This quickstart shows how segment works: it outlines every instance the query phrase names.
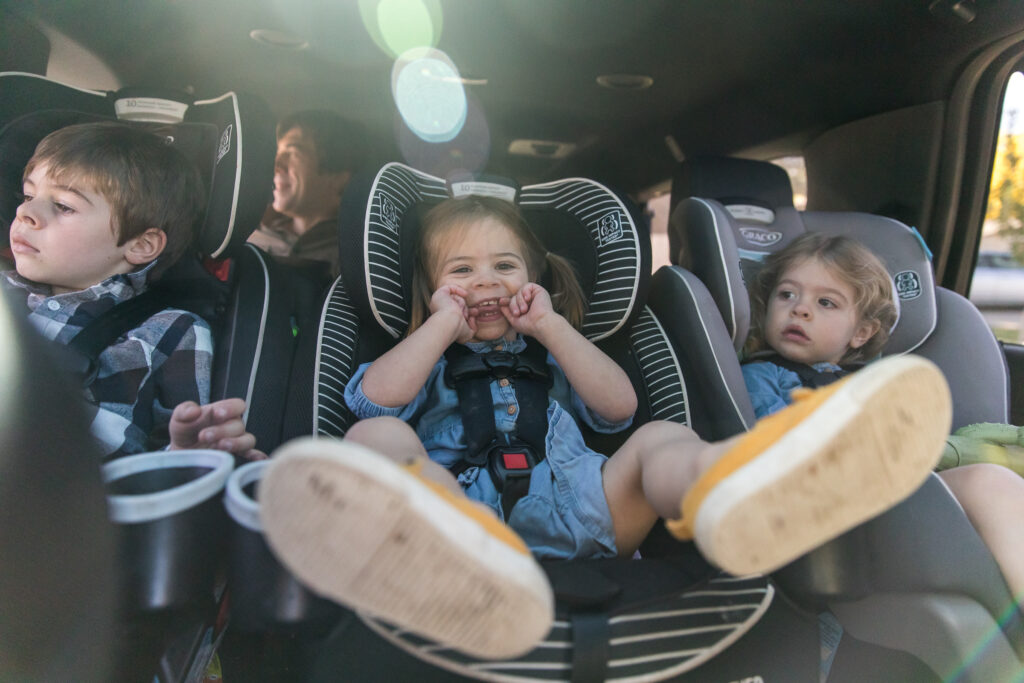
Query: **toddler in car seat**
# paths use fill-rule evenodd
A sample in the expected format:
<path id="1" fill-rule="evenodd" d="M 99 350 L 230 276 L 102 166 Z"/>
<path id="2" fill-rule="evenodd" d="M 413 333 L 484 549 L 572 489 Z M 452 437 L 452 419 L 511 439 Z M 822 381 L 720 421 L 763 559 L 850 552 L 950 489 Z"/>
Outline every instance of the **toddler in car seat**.
<path id="1" fill-rule="evenodd" d="M 16 267 L 0 280 L 16 311 L 22 311 L 41 334 L 61 345 L 68 345 L 89 323 L 117 305 L 137 297 L 189 248 L 204 202 L 198 170 L 160 135 L 114 122 L 73 125 L 51 133 L 39 143 L 23 174 L 23 200 L 10 227 L 10 243 Z M 90 431 L 108 458 L 160 448 L 219 448 L 245 458 L 263 458 L 243 423 L 244 401 L 233 398 L 209 404 L 212 343 L 209 325 L 195 314 L 169 307 L 148 318 L 101 352 L 83 391 L 94 410 Z"/>
<path id="2" fill-rule="evenodd" d="M 660 517 L 679 539 L 693 539 L 708 561 L 737 575 L 771 571 L 891 506 L 915 490 L 935 464 L 950 423 L 949 393 L 942 376 L 930 362 L 912 356 L 887 361 L 809 397 L 744 434 L 720 443 L 707 443 L 682 424 L 659 421 L 640 425 L 610 459 L 585 445 L 578 421 L 601 433 L 629 428 L 639 402 L 627 373 L 578 331 L 585 311 L 582 291 L 569 261 L 546 251 L 513 204 L 494 198 L 470 197 L 443 201 L 425 216 L 414 266 L 413 308 L 408 335 L 379 358 L 358 368 L 346 387 L 346 402 L 359 419 L 342 442 L 322 439 L 293 442 L 276 452 L 260 485 L 261 514 L 268 543 L 288 568 L 319 593 L 466 652 L 483 657 L 508 657 L 529 649 L 548 632 L 552 618 L 551 588 L 535 559 L 630 557 Z M 517 367 L 533 348 L 541 348 L 541 371 L 527 360 L 524 374 L 488 377 L 484 394 L 468 402 L 456 378 L 464 365 Z M 530 440 L 529 409 L 522 397 L 536 381 L 543 381 L 541 438 Z M 493 423 L 492 440 L 478 453 L 468 447 L 481 415 Z M 893 438 L 902 443 L 900 462 L 887 458 Z M 508 491 L 524 480 L 527 485 L 509 505 Z M 881 459 L 892 477 L 872 476 Z M 911 406 L 896 414 L 894 404 Z"/>
<path id="3" fill-rule="evenodd" d="M 892 281 L 884 265 L 868 248 L 849 237 L 807 233 L 766 259 L 751 289 L 752 326 L 746 347 L 747 357 L 741 369 L 758 419 L 783 409 L 810 387 L 826 386 L 878 356 L 899 316 Z M 939 473 L 958 500 L 996 559 L 1016 599 L 1024 598 L 1024 532 L 1018 522 L 1024 515 L 1024 480 L 1011 470 L 998 465 L 981 463 L 947 469 Z"/>

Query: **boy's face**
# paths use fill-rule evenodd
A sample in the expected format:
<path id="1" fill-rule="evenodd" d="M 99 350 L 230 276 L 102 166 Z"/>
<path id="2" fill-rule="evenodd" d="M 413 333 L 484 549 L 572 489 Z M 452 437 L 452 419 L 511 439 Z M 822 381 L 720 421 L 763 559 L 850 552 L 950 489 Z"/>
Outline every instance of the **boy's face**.
<path id="1" fill-rule="evenodd" d="M 51 286 L 54 294 L 85 289 L 98 283 L 115 274 L 129 272 L 136 267 L 125 258 L 132 241 L 119 246 L 113 225 L 111 208 L 105 197 L 79 182 L 73 187 L 56 182 L 48 175 L 48 165 L 42 164 L 36 166 L 24 183 L 24 201 L 18 208 L 10 233 L 10 242 L 18 273 L 27 279 Z"/>
<path id="2" fill-rule="evenodd" d="M 823 362 L 838 363 L 850 348 L 858 348 L 869 340 L 877 329 L 877 322 L 864 322 L 856 308 L 854 288 L 837 277 L 822 263 L 815 259 L 806 259 L 798 262 L 784 272 L 770 296 L 765 323 L 765 340 L 771 348 L 788 359 L 808 364 Z"/>

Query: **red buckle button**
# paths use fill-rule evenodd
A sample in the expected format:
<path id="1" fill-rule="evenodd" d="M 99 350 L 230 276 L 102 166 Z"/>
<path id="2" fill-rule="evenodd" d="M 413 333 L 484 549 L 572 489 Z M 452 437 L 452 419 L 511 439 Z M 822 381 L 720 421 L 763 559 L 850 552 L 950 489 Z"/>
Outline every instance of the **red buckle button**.
<path id="1" fill-rule="evenodd" d="M 525 452 L 521 452 L 517 453 L 502 453 L 505 468 L 509 470 L 523 470 L 529 468 Z"/>

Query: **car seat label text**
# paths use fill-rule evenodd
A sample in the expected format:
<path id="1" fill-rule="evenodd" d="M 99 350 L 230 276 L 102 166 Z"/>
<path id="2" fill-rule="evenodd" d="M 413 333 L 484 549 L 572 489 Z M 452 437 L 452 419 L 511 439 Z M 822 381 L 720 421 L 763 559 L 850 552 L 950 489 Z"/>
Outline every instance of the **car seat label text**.
<path id="1" fill-rule="evenodd" d="M 619 240 L 623 237 L 623 231 L 620 219 L 617 212 L 611 212 L 600 218 L 598 222 L 598 245 L 603 246 L 609 243 Z"/>
<path id="2" fill-rule="evenodd" d="M 894 279 L 897 294 L 901 300 L 911 300 L 919 297 L 922 293 L 922 287 L 919 275 L 914 271 L 908 270 L 895 274 Z"/>
<path id="3" fill-rule="evenodd" d="M 748 243 L 759 246 L 769 246 L 778 243 L 782 238 L 782 232 L 761 228 L 749 227 L 741 227 L 738 232 Z"/>

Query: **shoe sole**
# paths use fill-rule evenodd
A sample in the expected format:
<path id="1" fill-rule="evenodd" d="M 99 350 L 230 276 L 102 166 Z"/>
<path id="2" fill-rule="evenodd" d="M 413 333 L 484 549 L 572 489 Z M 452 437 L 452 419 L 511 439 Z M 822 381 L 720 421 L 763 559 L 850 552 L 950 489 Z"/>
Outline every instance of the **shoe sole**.
<path id="1" fill-rule="evenodd" d="M 546 575 L 532 558 L 498 540 L 482 526 L 389 459 L 356 444 L 326 439 L 302 439 L 288 444 L 275 453 L 259 488 L 261 517 L 268 545 L 291 572 L 311 590 L 355 610 L 362 611 L 432 640 L 481 658 L 509 658 L 527 652 L 546 636 L 553 621 L 553 597 Z"/>
<path id="2" fill-rule="evenodd" d="M 918 489 L 938 461 L 951 423 L 951 402 L 948 388 L 940 371 L 931 362 L 913 355 L 881 360 L 856 373 L 808 417 L 760 455 L 722 481 L 704 499 L 696 517 L 695 540 L 705 556 L 726 571 L 737 576 L 772 571 L 891 507 Z"/>

